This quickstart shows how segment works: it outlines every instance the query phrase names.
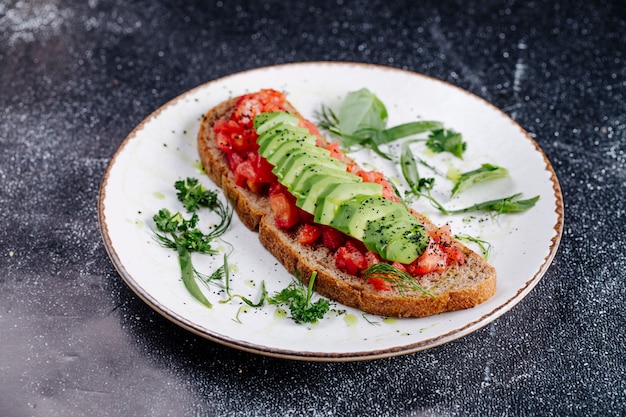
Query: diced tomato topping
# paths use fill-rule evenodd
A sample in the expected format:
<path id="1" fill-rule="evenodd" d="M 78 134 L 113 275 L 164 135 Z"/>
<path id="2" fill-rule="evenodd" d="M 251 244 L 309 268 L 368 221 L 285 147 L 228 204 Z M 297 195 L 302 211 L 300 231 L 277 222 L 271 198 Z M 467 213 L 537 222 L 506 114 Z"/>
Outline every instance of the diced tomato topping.
<path id="1" fill-rule="evenodd" d="M 385 279 L 377 277 L 372 277 L 374 278 L 368 278 L 367 281 L 368 282 L 373 285 L 376 290 L 381 291 L 386 291 L 391 289 L 391 287 L 390 283 L 385 280 Z"/>
<path id="2" fill-rule="evenodd" d="M 341 161 L 345 161 L 345 154 L 341 151 L 340 146 L 338 141 L 334 141 L 330 143 L 325 147 L 325 148 L 330 151 L 330 156 L 337 159 Z"/>
<path id="3" fill-rule="evenodd" d="M 359 275 L 361 271 L 365 270 L 367 267 L 367 260 L 365 256 L 351 240 L 347 240 L 346 245 L 340 247 L 335 254 L 335 263 L 338 268 L 344 270 L 350 274 L 355 275 Z"/>
<path id="4" fill-rule="evenodd" d="M 226 155 L 228 163 L 230 170 L 234 173 L 235 170 L 238 165 L 244 161 L 244 157 L 240 154 L 238 153 L 233 152 L 229 153 L 226 153 Z"/>
<path id="5" fill-rule="evenodd" d="M 346 236 L 341 232 L 329 226 L 322 226 L 322 238 L 324 246 L 328 247 L 330 250 L 335 251 L 341 247 L 346 241 Z"/>
<path id="6" fill-rule="evenodd" d="M 301 244 L 310 245 L 316 242 L 322 235 L 322 231 L 320 227 L 312 224 L 305 224 L 300 228 L 298 236 L 298 240 Z"/>
<path id="7" fill-rule="evenodd" d="M 407 272 L 407 269 L 405 265 L 399 262 L 395 261 L 393 263 L 392 261 L 392 266 L 400 271 L 405 272 Z"/>
<path id="8" fill-rule="evenodd" d="M 455 262 L 461 265 L 465 263 L 466 259 L 465 253 L 457 246 L 452 243 L 447 243 L 445 244 L 441 244 L 442 248 L 446 254 L 448 258 L 448 264 Z"/>
<path id="9" fill-rule="evenodd" d="M 399 202 L 400 201 L 396 194 L 394 189 L 389 181 L 385 177 L 381 172 L 375 171 L 369 171 L 359 170 L 355 173 L 362 178 L 364 182 L 372 182 L 377 183 L 382 185 L 383 189 L 383 197 L 393 201 Z"/>
<path id="10" fill-rule="evenodd" d="M 433 272 L 442 272 L 447 266 L 447 256 L 438 243 L 431 238 L 425 251 L 412 263 L 406 267 L 408 273 L 414 276 L 422 275 Z"/>
<path id="11" fill-rule="evenodd" d="M 276 177 L 272 171 L 273 167 L 266 159 L 262 157 L 256 152 L 251 152 L 250 158 L 254 169 L 255 173 L 254 181 L 264 183 L 272 183 L 276 181 Z"/>
<path id="12" fill-rule="evenodd" d="M 301 118 L 299 122 L 299 126 L 307 129 L 310 133 L 314 135 L 318 138 L 322 140 L 324 140 L 323 136 L 316 125 L 307 119 Z"/>
<path id="13" fill-rule="evenodd" d="M 298 207 L 299 212 L 300 222 L 303 224 L 311 224 L 311 225 L 315 224 L 314 221 L 314 215 L 303 210 L 299 208 Z M 318 227 L 321 225 L 317 225 Z"/>
<path id="14" fill-rule="evenodd" d="M 240 124 L 233 120 L 216 120 L 214 126 L 214 131 L 219 148 L 224 152 L 227 153 L 243 151 L 257 148 L 256 137 L 258 136 L 253 132 L 247 132 L 245 128 Z"/>
<path id="15" fill-rule="evenodd" d="M 380 256 L 376 253 L 372 251 L 368 250 L 365 254 L 365 255 L 367 262 L 367 266 L 368 268 L 373 265 L 381 262 L 381 260 Z"/>
<path id="16" fill-rule="evenodd" d="M 455 244 L 452 238 L 451 228 L 449 224 L 446 224 L 431 232 L 431 237 L 438 243 L 441 248 L 445 253 L 448 259 L 448 264 L 455 262 L 461 264 L 465 264 L 465 255 L 461 248 Z"/>
<path id="17" fill-rule="evenodd" d="M 255 116 L 261 113 L 267 112 L 282 111 L 284 108 L 286 97 L 282 93 L 270 89 L 266 89 L 254 94 L 243 95 L 237 102 L 235 110 L 230 118 L 237 121 L 247 129 L 253 129 L 253 121 Z"/>
<path id="18" fill-rule="evenodd" d="M 235 167 L 234 172 L 234 177 L 235 181 L 238 186 L 242 186 L 255 177 L 255 173 L 251 161 L 247 160 L 243 160 Z"/>
<path id="19" fill-rule="evenodd" d="M 240 186 L 247 185 L 249 189 L 255 192 L 259 192 L 264 188 L 264 184 L 269 184 L 275 182 L 276 178 L 272 171 L 273 166 L 269 163 L 255 151 L 251 151 L 243 155 L 239 153 L 233 154 L 229 158 L 229 165 L 234 165 L 233 171 L 236 184 Z"/>
<path id="20" fill-rule="evenodd" d="M 293 196 L 286 191 L 279 191 L 282 186 L 278 187 L 279 183 L 274 183 L 270 188 L 269 196 L 271 209 L 275 219 L 276 224 L 279 228 L 288 229 L 297 224 L 299 220 L 299 210 L 295 203 Z"/>

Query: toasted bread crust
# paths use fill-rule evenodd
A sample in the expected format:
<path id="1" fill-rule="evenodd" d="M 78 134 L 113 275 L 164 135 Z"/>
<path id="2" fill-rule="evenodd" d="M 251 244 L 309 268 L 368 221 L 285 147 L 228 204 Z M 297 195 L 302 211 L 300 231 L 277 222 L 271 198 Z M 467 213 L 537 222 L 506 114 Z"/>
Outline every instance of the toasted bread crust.
<path id="1" fill-rule="evenodd" d="M 335 267 L 333 255 L 330 250 L 321 245 L 303 245 L 298 242 L 297 232 L 281 230 L 275 224 L 268 198 L 236 185 L 224 153 L 218 148 L 213 132 L 213 126 L 216 120 L 229 118 L 237 101 L 237 96 L 220 104 L 206 113 L 202 120 L 198 134 L 198 150 L 201 162 L 207 174 L 223 191 L 241 220 L 250 230 L 258 231 L 260 242 L 290 273 L 294 273 L 306 283 L 313 272 L 317 273 L 315 289 L 318 293 L 340 303 L 375 315 L 399 317 L 422 317 L 449 311 L 467 309 L 485 301 L 496 292 L 496 271 L 477 254 L 458 242 L 466 257 L 465 264 L 452 266 L 442 274 L 431 273 L 421 278 L 422 285 L 432 296 L 419 291 L 412 291 L 401 293 L 396 290 L 379 291 L 362 279 L 339 270 Z M 429 231 L 437 227 L 427 219 L 414 211 L 415 215 Z M 288 111 L 298 115 L 297 110 L 287 102 Z"/>

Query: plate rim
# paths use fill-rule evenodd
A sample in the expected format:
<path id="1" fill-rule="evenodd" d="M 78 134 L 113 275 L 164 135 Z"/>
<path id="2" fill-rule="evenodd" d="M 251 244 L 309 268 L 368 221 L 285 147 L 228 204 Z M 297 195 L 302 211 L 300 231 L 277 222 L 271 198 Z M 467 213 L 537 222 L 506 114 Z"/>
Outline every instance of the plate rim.
<path id="1" fill-rule="evenodd" d="M 98 225 L 105 249 L 114 267 L 126 284 L 140 299 L 165 318 L 183 328 L 199 336 L 220 344 L 244 351 L 271 357 L 296 360 L 328 362 L 341 362 L 379 359 L 414 353 L 454 341 L 489 324 L 511 309 L 531 292 L 547 272 L 558 251 L 564 228 L 564 211 L 562 191 L 555 171 L 547 156 L 538 144 L 521 125 L 502 110 L 483 98 L 460 87 L 432 76 L 405 69 L 377 64 L 341 61 L 306 61 L 264 66 L 227 74 L 208 81 L 183 92 L 155 109 L 130 131 L 112 155 L 102 178 L 98 194 Z M 110 174 L 119 156 L 144 127 L 165 110 L 197 92 L 230 79 L 268 70 L 302 66 L 355 67 L 384 71 L 396 71 L 405 75 L 421 77 L 444 85 L 481 102 L 519 129 L 523 137 L 530 142 L 542 158 L 551 181 L 557 219 L 553 227 L 554 235 L 550 240 L 549 251 L 535 273 L 520 287 L 516 293 L 487 313 L 475 320 L 446 333 L 417 342 L 380 349 L 332 353 L 312 351 L 299 351 L 265 346 L 206 331 L 199 326 L 157 301 L 136 282 L 124 266 L 112 242 L 107 225 L 105 211 L 106 192 Z"/>

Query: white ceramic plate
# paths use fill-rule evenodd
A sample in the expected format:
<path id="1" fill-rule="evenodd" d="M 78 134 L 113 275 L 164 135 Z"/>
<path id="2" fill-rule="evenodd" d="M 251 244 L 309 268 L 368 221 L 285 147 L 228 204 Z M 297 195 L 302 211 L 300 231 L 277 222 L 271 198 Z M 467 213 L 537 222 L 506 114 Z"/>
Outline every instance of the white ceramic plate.
<path id="1" fill-rule="evenodd" d="M 502 112 L 483 100 L 463 90 L 427 76 L 386 67 L 359 64 L 322 62 L 293 64 L 256 69 L 221 78 L 198 87 L 169 102 L 149 116 L 126 138 L 113 158 L 103 179 L 99 200 L 99 220 L 105 246 L 120 275 L 139 297 L 170 320 L 195 333 L 217 342 L 244 350 L 272 356 L 304 360 L 341 361 L 379 358 L 418 351 L 451 341 L 485 326 L 521 301 L 544 275 L 557 250 L 563 227 L 562 197 L 556 176 L 544 154 L 524 130 Z M 276 307 L 244 308 L 237 302 L 219 304 L 225 295 L 217 290 L 206 293 L 215 306 L 210 310 L 194 300 L 183 285 L 175 252 L 161 247 L 154 241 L 152 216 L 161 208 L 182 209 L 175 196 L 174 182 L 185 177 L 198 177 L 209 189 L 217 188 L 202 172 L 196 150 L 196 136 L 201 116 L 209 109 L 230 97 L 265 88 L 281 89 L 304 116 L 313 119 L 314 113 L 323 104 L 336 108 L 346 93 L 368 87 L 387 105 L 390 126 L 420 118 L 440 121 L 463 134 L 469 146 L 463 160 L 440 155 L 429 160 L 444 170 L 452 166 L 461 171 L 477 168 L 482 162 L 491 162 L 509 169 L 510 177 L 468 191 L 458 198 L 448 202 L 446 195 L 450 188 L 443 179 L 437 181 L 444 188 L 436 195 L 450 207 L 461 207 L 480 200 L 497 198 L 520 192 L 526 197 L 540 195 L 540 200 L 533 209 L 523 214 L 497 217 L 439 216 L 426 202 L 414 205 L 438 224 L 450 221 L 454 233 L 466 233 L 489 241 L 493 246 L 488 260 L 498 269 L 498 285 L 496 295 L 476 308 L 417 319 L 387 319 L 335 304 L 336 310 L 345 310 L 344 314 L 329 314 L 315 325 L 300 325 L 277 313 Z M 256 235 L 236 220 L 223 239 L 235 248 L 230 258 L 232 291 L 257 300 L 263 279 L 270 294 L 283 288 L 291 281 L 291 276 L 259 243 Z M 397 168 L 365 153 L 353 155 L 361 163 L 373 163 L 390 177 L 401 177 Z M 194 255 L 195 266 L 208 274 L 221 264 L 222 256 Z M 416 147 L 415 152 L 422 157 L 430 157 Z"/>

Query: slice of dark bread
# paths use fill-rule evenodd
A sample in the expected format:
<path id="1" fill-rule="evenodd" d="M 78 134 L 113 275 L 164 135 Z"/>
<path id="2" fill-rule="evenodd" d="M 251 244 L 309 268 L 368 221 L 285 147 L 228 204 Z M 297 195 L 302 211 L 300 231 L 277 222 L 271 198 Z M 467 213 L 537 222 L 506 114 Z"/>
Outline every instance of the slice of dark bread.
<path id="1" fill-rule="evenodd" d="M 261 195 L 236 185 L 225 155 L 219 148 L 213 132 L 213 126 L 216 120 L 229 118 L 239 98 L 235 97 L 220 104 L 207 112 L 202 119 L 198 135 L 198 150 L 201 162 L 207 174 L 223 191 L 241 220 L 248 228 L 259 233 L 260 242 L 275 257 L 279 260 L 290 273 L 295 273 L 307 284 L 312 272 L 316 272 L 315 290 L 320 294 L 347 306 L 354 307 L 371 314 L 398 317 L 422 317 L 448 311 L 467 309 L 485 301 L 496 292 L 496 270 L 480 256 L 459 242 L 455 241 L 465 254 L 467 260 L 461 265 L 453 264 L 443 273 L 430 273 L 420 278 L 421 285 L 433 296 L 427 295 L 420 291 L 377 290 L 362 278 L 346 273 L 336 268 L 332 251 L 321 245 L 303 245 L 298 242 L 297 231 L 286 231 L 276 226 L 267 196 Z M 435 225 L 419 213 L 413 213 L 428 230 L 436 229 Z M 287 111 L 299 115 L 296 109 L 287 102 Z"/>

